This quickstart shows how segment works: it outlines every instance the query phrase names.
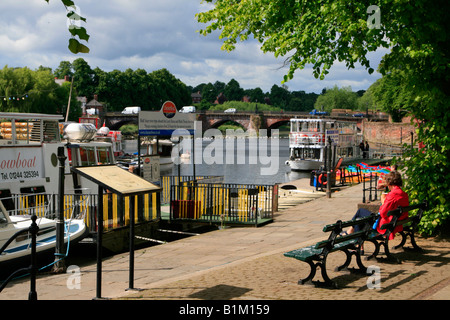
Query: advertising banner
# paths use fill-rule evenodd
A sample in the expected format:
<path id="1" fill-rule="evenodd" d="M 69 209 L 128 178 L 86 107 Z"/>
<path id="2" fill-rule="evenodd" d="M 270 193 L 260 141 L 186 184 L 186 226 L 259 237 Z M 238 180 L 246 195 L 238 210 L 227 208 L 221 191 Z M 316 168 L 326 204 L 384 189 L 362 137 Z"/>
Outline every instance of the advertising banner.
<path id="1" fill-rule="evenodd" d="M 167 100 L 163 105 L 160 111 L 143 111 L 139 112 L 139 135 L 144 136 L 170 136 L 176 129 L 186 129 L 190 134 L 194 134 L 194 125 L 196 118 L 195 113 L 179 113 L 176 108 L 175 104 Z"/>
<path id="2" fill-rule="evenodd" d="M 44 176 L 44 171 L 42 159 L 42 152 L 41 148 L 19 147 L 7 148 L 1 149 L 0 164 L 0 182 L 9 182 L 31 180 L 45 177 Z"/>

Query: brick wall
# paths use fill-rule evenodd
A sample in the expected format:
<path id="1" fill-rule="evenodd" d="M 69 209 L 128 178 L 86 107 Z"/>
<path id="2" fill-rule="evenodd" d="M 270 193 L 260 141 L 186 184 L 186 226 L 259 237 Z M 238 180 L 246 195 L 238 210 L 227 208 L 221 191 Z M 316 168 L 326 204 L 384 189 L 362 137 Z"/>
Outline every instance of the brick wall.
<path id="1" fill-rule="evenodd" d="M 362 127 L 363 137 L 365 141 L 369 141 L 369 144 L 373 144 L 378 143 L 390 145 L 400 145 L 404 143 L 410 143 L 411 139 L 411 131 L 414 135 L 414 142 L 416 138 L 415 129 L 413 125 L 409 121 L 405 119 L 405 121 L 401 123 L 381 122 L 370 122 L 364 119 Z"/>

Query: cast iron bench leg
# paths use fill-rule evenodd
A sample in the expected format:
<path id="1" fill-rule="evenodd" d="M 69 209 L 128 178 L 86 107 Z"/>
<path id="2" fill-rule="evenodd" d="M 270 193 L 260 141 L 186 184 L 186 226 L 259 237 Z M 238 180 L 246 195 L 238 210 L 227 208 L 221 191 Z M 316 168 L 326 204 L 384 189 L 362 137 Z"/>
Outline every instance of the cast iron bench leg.
<path id="1" fill-rule="evenodd" d="M 310 267 L 310 271 L 309 275 L 305 278 L 298 281 L 299 282 L 297 283 L 302 285 L 312 281 L 316 273 L 316 269 L 318 265 L 318 263 L 314 263 L 312 260 L 308 260 L 306 261 Z"/>
<path id="2" fill-rule="evenodd" d="M 340 266 L 335 269 L 339 271 L 347 269 L 352 272 L 356 272 L 366 274 L 367 268 L 362 262 L 361 258 L 361 254 L 360 247 L 358 248 L 346 249 L 340 250 L 346 253 L 346 260 L 343 265 Z M 359 269 L 355 269 L 355 268 L 348 269 L 348 267 L 351 262 L 352 256 L 354 255 Z"/>

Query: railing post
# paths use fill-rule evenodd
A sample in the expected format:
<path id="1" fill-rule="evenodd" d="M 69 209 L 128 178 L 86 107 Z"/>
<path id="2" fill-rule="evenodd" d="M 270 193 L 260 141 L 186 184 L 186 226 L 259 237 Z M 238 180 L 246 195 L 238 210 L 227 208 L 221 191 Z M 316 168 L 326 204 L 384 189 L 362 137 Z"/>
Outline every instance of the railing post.
<path id="1" fill-rule="evenodd" d="M 363 179 L 363 198 L 362 202 L 365 203 L 366 202 L 365 193 L 366 192 L 365 185 L 365 179 Z"/>
<path id="2" fill-rule="evenodd" d="M 36 223 L 36 219 L 37 219 L 36 215 L 33 215 L 31 219 L 32 221 L 29 230 L 31 234 L 31 254 L 30 277 L 30 290 L 28 298 L 30 300 L 37 300 L 36 283 L 36 274 L 37 270 L 36 263 L 36 243 L 37 233 L 39 229 L 39 228 Z"/>
<path id="3" fill-rule="evenodd" d="M 129 288 L 126 290 L 133 290 L 134 288 L 134 245 L 135 229 L 134 231 L 135 223 L 135 197 L 137 196 L 130 196 L 130 215 L 129 213 L 130 218 L 129 247 Z"/>
<path id="4" fill-rule="evenodd" d="M 102 279 L 102 244 L 103 222 L 103 187 L 98 184 L 97 217 L 97 268 L 96 291 L 96 299 L 101 299 Z"/>

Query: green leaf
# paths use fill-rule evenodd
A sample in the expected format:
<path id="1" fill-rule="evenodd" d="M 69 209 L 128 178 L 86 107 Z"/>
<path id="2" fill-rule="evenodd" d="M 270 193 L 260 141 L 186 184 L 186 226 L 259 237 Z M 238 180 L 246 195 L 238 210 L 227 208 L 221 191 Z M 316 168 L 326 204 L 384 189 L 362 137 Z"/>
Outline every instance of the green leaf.
<path id="1" fill-rule="evenodd" d="M 86 22 L 86 18 L 83 17 L 72 11 L 70 11 L 67 15 L 67 16 L 70 20 L 74 20 L 77 21 L 81 20 L 85 22 Z"/>
<path id="2" fill-rule="evenodd" d="M 71 52 L 75 54 L 82 53 L 89 53 L 90 51 L 90 49 L 86 46 L 82 44 L 77 40 L 73 38 L 69 39 L 69 45 L 68 47 Z"/>
<path id="3" fill-rule="evenodd" d="M 63 4 L 67 7 L 69 7 L 75 5 L 73 1 L 69 0 L 61 0 Z M 47 0 L 46 0 L 47 2 L 49 1 Z"/>
<path id="4" fill-rule="evenodd" d="M 73 36 L 77 36 L 82 40 L 88 41 L 90 37 L 87 33 L 85 28 L 83 27 L 82 27 L 73 26 L 69 27 L 69 30 L 72 35 Z"/>

